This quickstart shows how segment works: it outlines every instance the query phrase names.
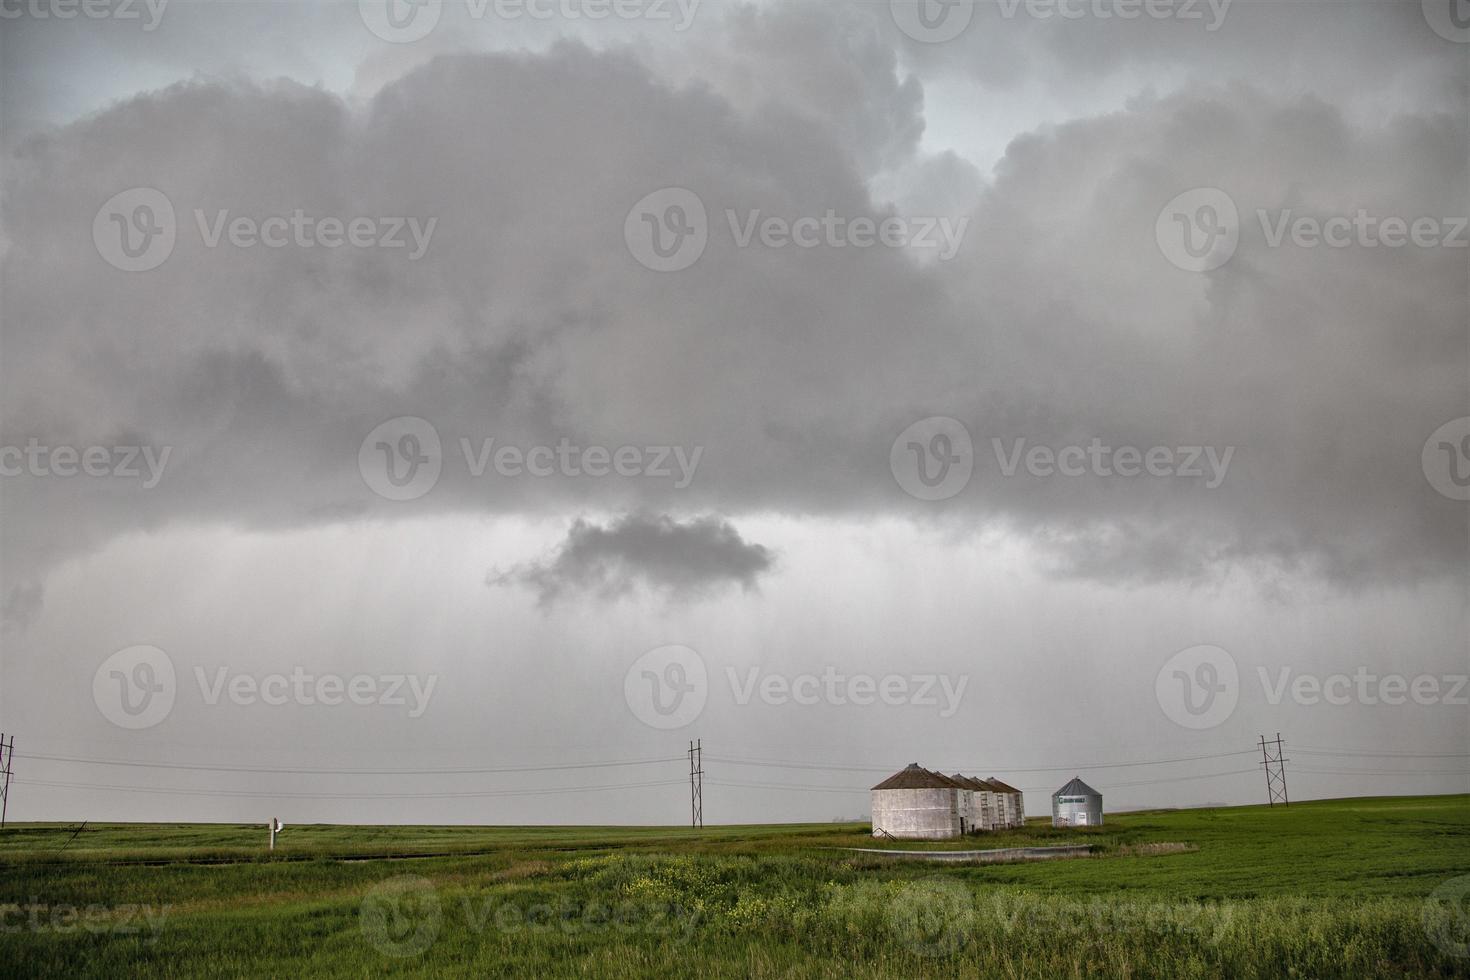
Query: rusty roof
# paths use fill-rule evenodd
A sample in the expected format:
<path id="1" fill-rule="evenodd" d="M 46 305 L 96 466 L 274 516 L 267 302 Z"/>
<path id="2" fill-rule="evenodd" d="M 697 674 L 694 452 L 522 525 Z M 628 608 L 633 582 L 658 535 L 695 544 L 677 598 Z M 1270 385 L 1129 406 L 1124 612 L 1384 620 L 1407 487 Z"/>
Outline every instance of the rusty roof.
<path id="1" fill-rule="evenodd" d="M 911 764 L 873 787 L 872 790 L 944 788 L 967 788 L 954 780 L 940 773 L 927 770 L 915 763 Z"/>

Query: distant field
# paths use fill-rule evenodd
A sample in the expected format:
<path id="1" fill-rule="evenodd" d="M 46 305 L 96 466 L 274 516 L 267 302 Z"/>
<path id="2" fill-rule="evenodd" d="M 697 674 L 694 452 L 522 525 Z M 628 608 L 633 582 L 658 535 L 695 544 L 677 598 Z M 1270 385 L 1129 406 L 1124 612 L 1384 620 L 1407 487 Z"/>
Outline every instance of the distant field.
<path id="1" fill-rule="evenodd" d="M 1022 830 L 930 847 L 961 848 L 1086 842 L 1096 846 L 1093 858 L 1004 865 L 920 864 L 840 850 L 876 846 L 864 826 L 827 824 L 688 828 L 289 826 L 269 855 L 263 826 L 91 824 L 73 839 L 75 825 L 13 825 L 0 833 L 0 976 L 596 976 L 1409 977 L 1470 975 L 1470 795 L 1310 802 L 1274 809 L 1255 807 L 1110 815 L 1106 827 L 1058 832 L 1038 821 Z"/>

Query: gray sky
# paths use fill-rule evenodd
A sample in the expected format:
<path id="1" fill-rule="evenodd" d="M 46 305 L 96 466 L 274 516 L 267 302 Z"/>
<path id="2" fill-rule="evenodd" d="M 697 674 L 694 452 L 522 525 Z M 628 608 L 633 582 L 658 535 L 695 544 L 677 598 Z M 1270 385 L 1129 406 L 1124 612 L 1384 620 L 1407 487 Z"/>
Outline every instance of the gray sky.
<path id="1" fill-rule="evenodd" d="M 1470 790 L 1467 613 L 1470 447 L 1470 36 L 1433 3 L 1178 3 L 1126 20 L 1120 3 L 634 3 L 599 21 L 582 6 L 443 4 L 187 2 L 98 6 L 109 17 L 60 19 L 51 0 L 4 0 L 0 78 L 0 316 L 0 730 L 17 735 L 14 818 L 457 822 L 679 822 L 687 812 L 687 741 L 704 740 L 707 820 L 767 821 L 866 816 L 866 788 L 908 762 L 1006 779 L 1044 813 L 1049 791 L 1079 772 L 1115 807 L 1264 801 L 1250 749 L 1262 732 L 1286 737 L 1294 796 Z"/>

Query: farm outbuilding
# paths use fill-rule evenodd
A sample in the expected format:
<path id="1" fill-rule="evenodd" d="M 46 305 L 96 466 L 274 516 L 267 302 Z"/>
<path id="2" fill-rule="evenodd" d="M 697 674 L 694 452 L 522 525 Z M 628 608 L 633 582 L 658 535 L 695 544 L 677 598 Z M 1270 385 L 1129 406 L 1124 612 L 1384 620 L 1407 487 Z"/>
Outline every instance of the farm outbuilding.
<path id="1" fill-rule="evenodd" d="M 951 778 L 913 763 L 871 788 L 872 835 L 914 839 L 941 839 L 959 836 L 969 829 L 968 799 L 961 799 L 969 791 Z"/>
<path id="2" fill-rule="evenodd" d="M 1053 794 L 1053 827 L 1088 826 L 1100 826 L 1103 822 L 1103 806 L 1102 795 L 1079 778 L 1075 777 Z"/>
<path id="3" fill-rule="evenodd" d="M 1021 791 L 993 777 L 986 781 L 996 795 L 998 802 L 999 818 L 996 826 L 1006 828 L 1020 827 L 1024 825 L 1024 799 Z"/>
<path id="4" fill-rule="evenodd" d="M 981 779 L 957 773 L 948 776 L 913 763 L 871 789 L 873 836 L 921 839 L 943 839 L 977 832 L 1022 826 L 1024 819 L 1023 797 L 1020 791 L 996 779 Z"/>
<path id="5" fill-rule="evenodd" d="M 989 786 L 981 780 L 955 773 L 949 777 L 963 787 L 962 797 L 962 809 L 968 816 L 966 827 L 966 832 L 995 829 L 997 815 L 995 795 Z"/>

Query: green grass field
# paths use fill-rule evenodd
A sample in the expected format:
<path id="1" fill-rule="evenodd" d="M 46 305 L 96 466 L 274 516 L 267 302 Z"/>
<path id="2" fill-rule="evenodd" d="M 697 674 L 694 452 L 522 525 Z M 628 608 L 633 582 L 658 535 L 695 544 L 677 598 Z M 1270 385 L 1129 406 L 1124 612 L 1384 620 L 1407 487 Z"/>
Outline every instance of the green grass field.
<path id="1" fill-rule="evenodd" d="M 76 825 L 15 825 L 0 833 L 0 976 L 340 976 L 1091 977 L 1470 977 L 1470 796 L 1311 801 L 1273 809 L 1254 807 L 1109 815 L 1107 827 L 1059 832 L 1037 820 L 1023 830 L 931 846 L 937 849 L 1084 842 L 1096 848 L 1089 858 L 999 865 L 932 864 L 843 851 L 875 844 L 860 825 L 775 825 L 692 829 L 605 827 L 289 827 L 268 855 L 261 825 L 90 825 L 72 840 Z"/>

